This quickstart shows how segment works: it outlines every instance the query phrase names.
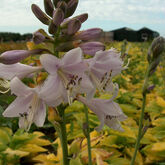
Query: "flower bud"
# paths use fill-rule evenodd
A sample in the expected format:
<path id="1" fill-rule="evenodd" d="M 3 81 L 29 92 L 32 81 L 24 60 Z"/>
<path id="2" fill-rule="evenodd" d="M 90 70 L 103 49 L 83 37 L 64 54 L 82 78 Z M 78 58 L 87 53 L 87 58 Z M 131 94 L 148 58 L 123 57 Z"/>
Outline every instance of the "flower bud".
<path id="1" fill-rule="evenodd" d="M 63 1 L 59 1 L 57 5 L 57 8 L 59 8 L 63 11 L 64 15 L 66 14 L 67 6 L 67 4 Z"/>
<path id="2" fill-rule="evenodd" d="M 81 22 L 79 20 L 75 19 L 73 19 L 73 20 L 69 22 L 68 27 L 67 33 L 68 35 L 72 35 L 76 33 L 81 27 Z"/>
<path id="3" fill-rule="evenodd" d="M 83 50 L 84 55 L 85 54 L 94 56 L 96 52 L 101 50 L 105 50 L 105 48 L 104 44 L 103 44 L 99 42 L 85 42 L 87 43 L 83 43 L 78 46 Z"/>
<path id="4" fill-rule="evenodd" d="M 52 3 L 51 0 L 44 0 L 44 5 L 45 11 L 51 18 L 53 15 L 54 8 Z"/>
<path id="5" fill-rule="evenodd" d="M 49 25 L 48 30 L 50 34 L 55 34 L 57 32 L 58 28 L 53 22 L 52 20 Z"/>
<path id="6" fill-rule="evenodd" d="M 163 52 L 165 49 L 165 39 L 162 37 L 158 37 L 154 39 L 148 51 L 148 56 L 147 58 L 150 65 L 149 68 L 149 75 L 151 75 L 155 72 L 157 67 L 159 64 L 160 63 Z"/>
<path id="7" fill-rule="evenodd" d="M 67 3 L 67 7 L 66 18 L 72 16 L 76 9 L 78 4 L 78 0 L 71 0 Z"/>
<path id="8" fill-rule="evenodd" d="M 74 48 L 78 47 L 81 42 L 80 40 L 76 40 L 78 41 L 74 41 L 64 42 L 62 43 L 57 46 L 56 51 L 66 52 Z"/>
<path id="9" fill-rule="evenodd" d="M 91 29 L 90 29 L 83 31 L 77 33 L 74 37 L 74 39 L 79 39 L 83 41 L 86 41 L 95 39 L 99 39 L 101 35 L 102 31 L 102 29 L 98 28 L 93 28 Z"/>
<path id="10" fill-rule="evenodd" d="M 63 34 L 72 35 L 76 33 L 81 27 L 81 22 L 77 19 L 71 18 L 73 19 L 64 19 L 64 20 L 61 24 L 61 31 Z"/>
<path id="11" fill-rule="evenodd" d="M 155 38 L 152 43 L 148 51 L 148 56 L 152 56 L 151 55 L 152 53 L 153 56 L 153 60 L 159 57 L 161 54 L 165 49 L 165 39 L 163 37 L 159 36 L 160 37 Z M 147 57 L 149 58 L 151 57 Z"/>
<path id="12" fill-rule="evenodd" d="M 34 50 L 15 50 L 7 51 L 5 52 L 0 55 L 0 62 L 4 64 L 13 64 L 19 62 L 24 59 L 31 55 L 38 54 L 42 52 L 44 50 L 42 49 L 36 49 Z"/>
<path id="13" fill-rule="evenodd" d="M 64 14 L 62 10 L 63 9 L 57 8 L 54 13 L 53 16 L 53 23 L 57 26 L 59 26 L 64 19 Z"/>
<path id="14" fill-rule="evenodd" d="M 48 25 L 49 25 L 50 19 L 37 5 L 33 4 L 32 5 L 31 7 L 34 14 L 43 24 Z"/>
<path id="15" fill-rule="evenodd" d="M 78 19 L 81 23 L 85 22 L 88 18 L 88 14 L 86 13 L 79 15 L 73 18 L 74 19 Z"/>
<path id="16" fill-rule="evenodd" d="M 45 40 L 45 36 L 39 32 L 38 31 L 34 33 L 33 36 L 33 41 L 35 44 L 39 44 L 43 42 Z"/>

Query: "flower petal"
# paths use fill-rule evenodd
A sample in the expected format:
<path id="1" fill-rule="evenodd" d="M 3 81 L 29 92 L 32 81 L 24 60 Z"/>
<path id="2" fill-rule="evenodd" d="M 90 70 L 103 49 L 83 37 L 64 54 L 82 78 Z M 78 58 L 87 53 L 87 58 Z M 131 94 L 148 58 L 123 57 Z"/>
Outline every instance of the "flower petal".
<path id="1" fill-rule="evenodd" d="M 43 67 L 33 67 L 28 65 L 20 64 L 22 63 L 18 63 L 10 65 L 0 64 L 0 77 L 4 79 L 10 80 L 14 77 L 16 76 L 16 77 L 20 78 L 20 79 L 25 77 L 30 74 L 34 72 L 38 71 Z"/>
<path id="2" fill-rule="evenodd" d="M 124 131 L 123 128 L 122 128 L 120 123 L 117 119 L 113 118 L 114 119 L 105 119 L 105 124 L 111 128 L 115 130 L 117 130 L 123 132 Z"/>
<path id="3" fill-rule="evenodd" d="M 84 74 L 82 77 L 82 80 L 80 84 L 81 90 L 80 88 L 80 93 L 86 93 L 86 95 L 87 99 L 91 99 L 94 95 L 95 91 L 95 88 L 88 77 Z"/>
<path id="4" fill-rule="evenodd" d="M 43 99 L 49 106 L 55 106 L 59 105 L 62 101 L 63 100 L 58 98 L 61 98 L 64 90 L 63 91 L 63 87 L 61 83 L 62 83 L 58 75 L 57 74 L 55 75 L 49 75 L 45 82 L 44 81 L 44 85 L 41 87 L 41 91 L 39 93 L 39 97 Z"/>
<path id="5" fill-rule="evenodd" d="M 100 120 L 100 125 L 95 128 L 99 133 L 102 129 L 104 125 L 105 121 L 105 117 L 103 113 L 99 113 L 101 114 L 97 115 L 99 120 Z"/>
<path id="6" fill-rule="evenodd" d="M 39 127 L 43 126 L 45 121 L 46 115 L 46 107 L 45 103 L 41 100 L 40 99 L 39 104 L 38 109 L 37 109 L 35 114 L 34 115 L 33 122 Z"/>
<path id="7" fill-rule="evenodd" d="M 11 91 L 13 93 L 17 96 L 24 96 L 30 94 L 32 91 L 32 89 L 27 86 L 24 84 L 23 84 L 21 80 L 16 77 L 12 79 L 10 83 Z"/>
<path id="8" fill-rule="evenodd" d="M 52 55 L 48 54 L 43 54 L 45 55 L 41 55 L 40 58 L 41 63 L 45 69 L 45 70 L 51 74 L 55 74 L 58 68 L 60 67 L 61 63 L 60 59 L 59 59 L 56 57 Z"/>
<path id="9" fill-rule="evenodd" d="M 21 116 L 19 115 L 27 112 L 33 97 L 33 94 L 29 94 L 31 95 L 27 95 L 26 97 L 17 97 L 8 107 L 3 113 L 3 116 L 6 117 L 16 117 Z"/>
<path id="10" fill-rule="evenodd" d="M 73 49 L 66 53 L 62 59 L 63 65 L 68 65 L 72 64 L 72 65 L 76 63 L 80 63 L 82 60 L 82 54 L 83 56 L 81 48 L 78 47 L 78 48 Z"/>
<path id="11" fill-rule="evenodd" d="M 87 71 L 87 66 L 84 62 L 81 62 L 77 63 L 68 65 L 64 65 L 62 68 L 65 73 L 74 74 L 78 75 L 82 75 L 83 74 L 86 69 Z"/>

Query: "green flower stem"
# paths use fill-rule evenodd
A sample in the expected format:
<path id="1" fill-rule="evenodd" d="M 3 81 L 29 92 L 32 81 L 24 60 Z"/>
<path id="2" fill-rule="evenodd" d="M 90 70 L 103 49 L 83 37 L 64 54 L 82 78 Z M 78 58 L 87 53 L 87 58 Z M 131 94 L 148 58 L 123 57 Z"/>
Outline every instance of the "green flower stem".
<path id="1" fill-rule="evenodd" d="M 84 129 L 84 133 L 87 139 L 88 151 L 88 165 L 92 165 L 92 161 L 91 148 L 90 133 L 89 123 L 88 112 L 88 108 L 84 105 L 85 116 L 86 118 L 86 123 L 84 124 L 86 124 Z"/>
<path id="2" fill-rule="evenodd" d="M 65 108 L 66 110 L 67 104 L 66 106 L 62 104 L 57 107 L 61 120 L 60 120 L 57 125 L 57 122 L 55 126 L 57 132 L 58 132 L 60 138 L 61 144 L 63 155 L 63 165 L 69 165 L 68 148 L 67 140 L 66 125 L 65 112 Z M 59 57 L 59 53 L 60 52 L 56 51 L 56 48 L 59 43 L 59 39 L 60 31 L 60 27 L 58 27 L 58 29 L 55 35 L 54 36 L 54 54 L 58 59 Z"/>
<path id="3" fill-rule="evenodd" d="M 140 141 L 142 137 L 143 125 L 144 114 L 146 103 L 146 99 L 148 84 L 149 76 L 151 65 L 149 65 L 147 69 L 147 70 L 144 83 L 143 88 L 143 100 L 141 113 L 139 121 L 139 126 L 138 135 L 135 146 L 135 150 L 132 158 L 131 163 L 130 165 L 134 165 L 134 164 L 138 150 L 140 145 Z"/>
<path id="4" fill-rule="evenodd" d="M 60 31 L 60 27 L 58 27 L 58 29 L 55 35 L 54 36 L 54 55 L 57 57 L 59 57 L 59 53 L 60 52 L 56 51 L 56 48 L 59 43 L 58 38 L 59 40 Z"/>
<path id="5" fill-rule="evenodd" d="M 139 124 L 138 136 L 136 142 L 134 154 L 131 161 L 131 165 L 135 165 L 134 164 L 136 157 L 138 149 L 139 149 L 140 143 L 142 132 L 143 125 L 144 113 L 146 101 L 146 94 L 144 94 L 143 97 L 143 101 L 141 114 Z"/>
<path id="6" fill-rule="evenodd" d="M 63 165 L 69 165 L 68 152 L 67 140 L 66 125 L 65 112 L 65 108 L 67 107 L 63 106 L 59 106 L 58 109 L 61 119 L 61 121 L 59 123 L 60 127 L 60 131 L 61 135 L 59 135 L 60 137 L 62 149 L 63 155 Z"/>

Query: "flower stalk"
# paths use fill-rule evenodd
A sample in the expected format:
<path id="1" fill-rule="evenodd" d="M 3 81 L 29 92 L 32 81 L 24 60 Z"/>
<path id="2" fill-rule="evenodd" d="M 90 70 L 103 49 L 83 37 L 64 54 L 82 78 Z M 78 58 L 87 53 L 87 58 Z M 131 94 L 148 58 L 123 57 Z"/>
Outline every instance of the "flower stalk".
<path id="1" fill-rule="evenodd" d="M 69 165 L 68 152 L 67 139 L 66 126 L 65 111 L 66 106 L 62 104 L 58 106 L 58 109 L 57 107 L 61 120 L 59 121 L 60 131 L 57 133 L 61 134 L 59 135 L 62 149 L 63 155 L 63 165 Z M 60 27 L 58 27 L 58 29 L 54 36 L 54 55 L 58 58 L 59 56 L 59 52 L 55 50 L 57 49 L 56 48 L 58 44 L 58 39 L 60 32 Z"/>
<path id="2" fill-rule="evenodd" d="M 84 109 L 86 121 L 83 127 L 85 128 L 83 128 L 84 130 L 84 135 L 85 135 L 87 139 L 88 153 L 88 165 L 92 165 L 92 161 L 91 148 L 90 133 L 89 121 L 88 114 L 88 109 L 86 105 L 84 105 Z"/>
<path id="3" fill-rule="evenodd" d="M 140 145 L 140 141 L 142 137 L 143 131 L 143 122 L 145 109 L 146 103 L 146 99 L 148 84 L 150 69 L 150 64 L 147 69 L 147 70 L 144 83 L 143 87 L 143 91 L 142 93 L 143 97 L 142 108 L 140 117 L 139 121 L 139 125 L 138 134 L 135 146 L 135 150 L 132 158 L 131 163 L 130 165 L 134 165 L 134 164 L 138 150 Z"/>
<path id="4" fill-rule="evenodd" d="M 144 114 L 146 103 L 146 98 L 147 94 L 149 91 L 149 86 L 148 81 L 149 83 L 149 78 L 156 70 L 156 69 L 160 62 L 162 57 L 162 55 L 165 49 L 165 39 L 162 37 L 158 37 L 154 39 L 148 51 L 148 55 L 147 58 L 149 65 L 148 65 L 146 73 L 144 82 L 143 89 L 142 93 L 143 97 L 142 109 L 139 122 L 139 126 L 138 135 L 135 147 L 135 150 L 132 158 L 131 163 L 130 165 L 134 165 L 135 160 L 136 158 L 137 152 L 139 148 L 140 144 L 140 140 L 141 140 L 144 134 L 144 130 L 143 125 Z"/>
<path id="5" fill-rule="evenodd" d="M 66 126 L 65 111 L 66 106 L 61 105 L 59 106 L 58 107 L 58 111 L 61 118 L 60 123 L 59 121 L 60 127 L 60 131 L 61 135 L 60 136 L 59 134 L 61 143 L 63 155 L 63 165 L 69 165 L 68 152 L 67 139 Z"/>

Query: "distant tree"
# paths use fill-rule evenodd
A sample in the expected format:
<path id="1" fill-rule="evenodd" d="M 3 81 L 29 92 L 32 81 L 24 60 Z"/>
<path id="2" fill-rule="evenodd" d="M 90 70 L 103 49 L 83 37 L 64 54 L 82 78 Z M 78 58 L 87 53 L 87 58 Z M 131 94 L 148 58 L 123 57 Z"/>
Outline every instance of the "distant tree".
<path id="1" fill-rule="evenodd" d="M 31 33 L 27 33 L 22 35 L 19 33 L 4 32 L 0 32 L 0 41 L 6 42 L 10 41 L 14 41 L 14 42 L 18 41 L 22 41 L 29 40 L 32 38 L 32 34 Z"/>

